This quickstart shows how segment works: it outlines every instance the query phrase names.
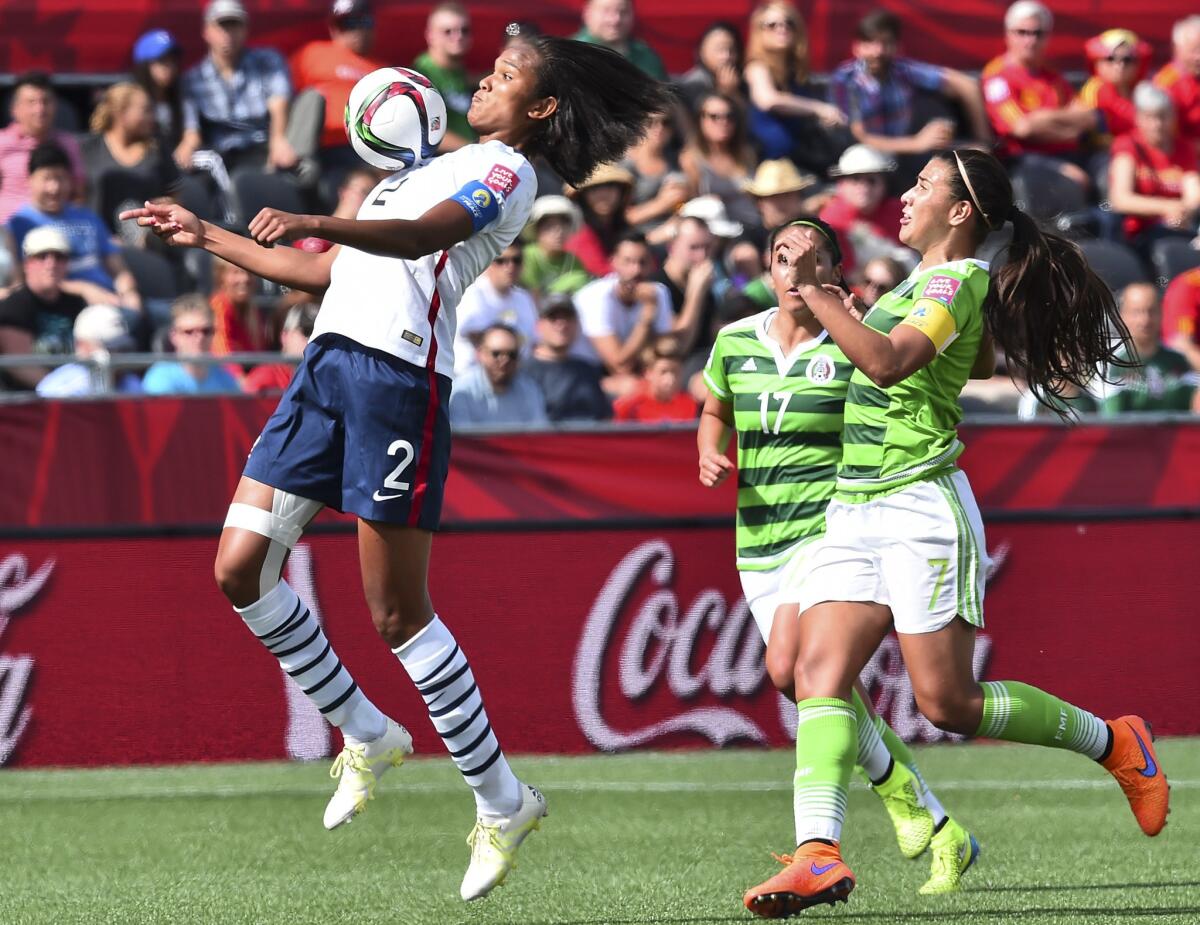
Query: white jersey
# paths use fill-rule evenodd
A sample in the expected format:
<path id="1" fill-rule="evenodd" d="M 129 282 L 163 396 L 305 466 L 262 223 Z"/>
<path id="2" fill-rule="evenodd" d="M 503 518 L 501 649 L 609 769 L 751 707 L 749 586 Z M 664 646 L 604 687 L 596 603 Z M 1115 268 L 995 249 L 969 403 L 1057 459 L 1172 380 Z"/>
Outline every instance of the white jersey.
<path id="1" fill-rule="evenodd" d="M 467 239 L 449 249 L 412 260 L 380 256 L 343 246 L 331 266 L 331 281 L 315 323 L 312 338 L 333 332 L 446 376 L 453 376 L 456 311 L 463 291 L 518 236 L 527 221 L 537 192 L 535 171 L 523 155 L 496 139 L 487 143 L 470 145 L 382 181 L 367 197 L 357 216 L 359 220 L 416 219 L 443 201 L 454 198 L 468 185 L 474 185 L 468 195 L 478 207 L 470 209 L 476 222 L 488 221 Z"/>

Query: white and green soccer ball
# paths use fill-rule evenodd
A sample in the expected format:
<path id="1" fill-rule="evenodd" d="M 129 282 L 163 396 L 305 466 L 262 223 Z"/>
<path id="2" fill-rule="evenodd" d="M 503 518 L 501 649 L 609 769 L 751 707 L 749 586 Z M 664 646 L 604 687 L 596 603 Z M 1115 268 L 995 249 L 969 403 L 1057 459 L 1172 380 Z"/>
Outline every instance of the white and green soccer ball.
<path id="1" fill-rule="evenodd" d="M 360 79 L 350 93 L 344 117 L 347 138 L 357 154 L 370 165 L 389 171 L 398 171 L 421 164 L 433 158 L 446 132 L 447 115 L 445 103 L 440 93 L 424 75 L 408 68 L 390 67 L 376 70 Z"/>

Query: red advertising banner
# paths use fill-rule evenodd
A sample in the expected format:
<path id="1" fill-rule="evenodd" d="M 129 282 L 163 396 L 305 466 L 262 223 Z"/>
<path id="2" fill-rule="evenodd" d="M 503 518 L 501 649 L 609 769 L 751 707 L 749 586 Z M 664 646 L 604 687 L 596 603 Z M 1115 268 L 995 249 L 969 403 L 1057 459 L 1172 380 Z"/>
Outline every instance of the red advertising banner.
<path id="1" fill-rule="evenodd" d="M 218 526 L 222 523 L 249 448 L 275 404 L 275 399 L 233 398 L 158 398 L 128 401 L 56 402 L 0 406 L 0 530 Z M 735 502 L 733 481 L 712 492 L 697 482 L 694 432 L 685 430 L 610 429 L 593 432 L 520 433 L 503 435 L 456 435 L 443 518 L 450 527 L 471 525 L 641 522 L 659 519 L 731 518 Z M 1062 426 L 1055 423 L 964 427 L 961 434 L 967 448 L 962 460 L 984 513 L 1062 513 L 1200 511 L 1200 421 L 1174 423 Z"/>
<path id="2" fill-rule="evenodd" d="M 450 534 L 436 540 L 432 584 L 434 603 L 469 655 L 494 725 L 508 751 L 567 753 L 647 747 L 692 747 L 733 743 L 783 745 L 792 738 L 788 713 L 764 676 L 761 642 L 739 593 L 729 529 L 699 528 Z M 333 752 L 337 739 L 217 593 L 210 576 L 215 537 L 0 541 L 0 764 L 32 766 L 322 757 Z M 1152 523 L 996 524 L 988 530 L 994 568 L 987 595 L 987 625 L 978 642 L 976 672 L 985 678 L 1020 678 L 1108 716 L 1136 710 L 1167 734 L 1200 734 L 1200 635 L 1195 632 L 1194 578 L 1200 571 L 1195 521 L 1164 519 Z M 422 753 L 442 752 L 406 675 L 374 632 L 361 597 L 354 540 L 347 534 L 324 534 L 302 540 L 288 566 L 288 579 L 326 624 L 333 644 L 368 696 L 411 729 Z M 889 641 L 865 673 L 880 706 L 906 737 L 929 740 L 941 735 L 916 714 L 910 687 Z"/>
<path id="3" fill-rule="evenodd" d="M 202 4 L 189 0 L 6 0 L 0 7 L 0 33 L 13 39 L 0 45 L 0 71 L 17 72 L 35 67 L 54 73 L 116 73 L 129 69 L 132 41 L 146 29 L 168 28 L 184 46 L 186 65 L 194 62 L 204 53 L 200 27 Z M 898 14 L 904 24 L 904 52 L 941 65 L 977 70 L 1003 48 L 1003 17 L 1007 2 L 984 0 L 802 0 L 797 3 L 807 23 L 810 51 L 815 71 L 829 71 L 849 56 L 856 22 L 867 10 L 881 6 Z M 1083 40 L 1110 27 L 1134 28 L 1153 45 L 1156 63 L 1168 58 L 1171 23 L 1192 10 L 1177 0 L 1056 0 L 1049 4 L 1057 18 L 1048 53 L 1056 66 L 1084 71 Z M 713 21 L 727 20 L 744 30 L 754 1 L 693 0 L 684 7 L 674 0 L 638 0 L 636 34 L 657 49 L 671 73 L 682 73 L 692 66 L 699 35 Z M 470 71 L 482 74 L 498 51 L 505 25 L 514 20 L 533 21 L 550 34 L 571 35 L 579 28 L 582 0 L 564 4 L 470 0 L 475 40 L 467 62 Z M 278 48 L 288 55 L 307 40 L 327 38 L 327 0 L 243 0 L 250 13 L 251 43 Z M 424 48 L 424 24 L 432 3 L 380 3 L 376 3 L 376 57 L 394 64 L 409 64 Z"/>

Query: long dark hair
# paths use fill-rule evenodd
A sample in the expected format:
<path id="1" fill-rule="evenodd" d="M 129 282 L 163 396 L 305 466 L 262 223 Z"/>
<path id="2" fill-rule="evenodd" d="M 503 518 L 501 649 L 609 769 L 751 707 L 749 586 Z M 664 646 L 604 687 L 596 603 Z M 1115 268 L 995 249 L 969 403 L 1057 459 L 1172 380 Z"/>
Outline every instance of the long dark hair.
<path id="1" fill-rule="evenodd" d="M 666 85 L 653 79 L 608 47 L 543 35 L 522 40 L 538 54 L 536 92 L 539 97 L 555 96 L 558 108 L 526 146 L 526 156 L 541 154 L 567 183 L 578 186 L 600 164 L 617 160 L 644 135 L 648 118 L 652 113 L 668 111 L 675 97 Z"/>
<path id="2" fill-rule="evenodd" d="M 1126 365 L 1115 356 L 1129 336 L 1109 287 L 1092 270 L 1080 249 L 1071 241 L 1040 229 L 1032 218 L 1014 205 L 1011 183 L 1003 166 L 992 154 L 971 149 L 960 149 L 933 155 L 949 167 L 947 175 L 952 197 L 972 203 L 977 243 L 1009 220 L 1013 232 L 1005 264 L 994 272 L 982 309 L 989 332 L 1004 352 L 1011 369 L 1022 372 L 1035 398 L 1054 408 L 1069 384 L 1081 389 L 1109 364 Z"/>

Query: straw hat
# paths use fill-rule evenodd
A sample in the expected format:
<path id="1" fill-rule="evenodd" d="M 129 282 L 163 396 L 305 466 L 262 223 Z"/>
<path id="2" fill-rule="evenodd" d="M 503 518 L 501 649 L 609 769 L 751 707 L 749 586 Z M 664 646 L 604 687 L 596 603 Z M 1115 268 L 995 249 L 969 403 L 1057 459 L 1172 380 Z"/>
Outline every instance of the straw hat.
<path id="1" fill-rule="evenodd" d="M 765 197 L 803 190 L 817 184 L 817 179 L 813 175 L 800 172 L 790 160 L 786 159 L 764 160 L 758 167 L 752 180 L 746 182 L 743 187 L 746 192 L 755 197 Z"/>
<path id="2" fill-rule="evenodd" d="M 588 178 L 575 187 L 568 190 L 576 192 L 592 187 L 608 184 L 618 184 L 632 187 L 634 183 L 634 177 L 632 173 L 624 168 L 612 163 L 606 163 L 598 166 Z"/>

